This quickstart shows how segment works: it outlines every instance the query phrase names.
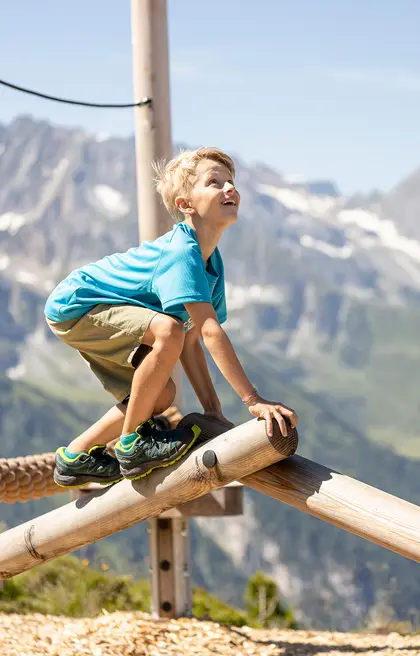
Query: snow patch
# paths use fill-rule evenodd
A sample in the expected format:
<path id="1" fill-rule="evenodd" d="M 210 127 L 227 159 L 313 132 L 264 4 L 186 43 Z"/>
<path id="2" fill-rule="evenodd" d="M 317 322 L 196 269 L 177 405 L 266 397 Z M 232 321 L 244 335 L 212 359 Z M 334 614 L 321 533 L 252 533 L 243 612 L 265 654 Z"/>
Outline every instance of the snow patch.
<path id="1" fill-rule="evenodd" d="M 279 544 L 268 539 L 262 544 L 261 549 L 262 555 L 265 560 L 273 564 L 274 564 L 280 560 L 280 549 Z"/>
<path id="2" fill-rule="evenodd" d="M 310 194 L 302 190 L 298 191 L 292 189 L 275 187 L 271 185 L 260 184 L 256 186 L 260 193 L 270 196 L 288 208 L 293 211 L 318 217 L 322 217 L 337 204 L 337 199 L 333 198 L 329 196 Z"/>
<path id="3" fill-rule="evenodd" d="M 11 235 L 15 235 L 19 230 L 28 220 L 26 216 L 22 214 L 18 214 L 10 211 L 0 216 L 0 231 L 8 231 Z"/>
<path id="4" fill-rule="evenodd" d="M 6 370 L 6 376 L 11 380 L 16 380 L 20 379 L 24 377 L 26 373 L 26 368 L 24 364 L 20 363 L 14 367 L 12 367 Z"/>
<path id="5" fill-rule="evenodd" d="M 96 203 L 100 206 L 101 210 L 105 211 L 111 219 L 116 219 L 120 218 L 128 213 L 130 207 L 128 203 L 121 192 L 113 188 L 106 185 L 96 185 L 92 190 Z"/>
<path id="6" fill-rule="evenodd" d="M 69 159 L 63 158 L 51 172 L 51 176 L 41 189 L 40 197 L 36 205 L 29 211 L 24 214 L 20 214 L 10 211 L 0 216 L 0 231 L 8 231 L 11 235 L 15 235 L 23 225 L 32 223 L 42 218 L 46 210 L 54 198 L 57 194 L 60 184 L 63 180 L 69 165 Z M 34 162 L 27 154 L 26 159 L 16 175 L 14 181 L 14 187 L 17 188 L 25 179 L 30 168 Z"/>
<path id="7" fill-rule="evenodd" d="M 343 199 L 322 195 L 311 194 L 303 190 L 297 190 L 277 187 L 270 185 L 261 184 L 256 187 L 261 193 L 271 196 L 293 212 L 309 215 L 316 218 L 337 222 L 345 226 L 348 238 L 358 247 L 372 249 L 381 246 L 394 251 L 398 251 L 415 260 L 420 262 L 420 242 L 406 237 L 400 234 L 394 222 L 388 219 L 383 219 L 377 214 L 371 211 L 360 208 L 348 209 L 339 209 Z M 336 247 L 307 235 L 303 235 L 300 240 L 301 245 L 306 248 L 314 248 L 331 257 L 347 259 L 353 255 L 354 250 L 353 246 Z M 339 210 L 336 215 L 332 210 Z"/>
<path id="8" fill-rule="evenodd" d="M 41 323 L 35 330 L 27 339 L 27 344 L 30 346 L 40 347 L 46 344 L 46 338 L 45 323 Z"/>
<path id="9" fill-rule="evenodd" d="M 0 271 L 6 270 L 10 263 L 10 257 L 7 255 L 0 255 Z"/>
<path id="10" fill-rule="evenodd" d="M 284 181 L 288 184 L 304 184 L 305 180 L 302 175 L 298 174 L 286 174 L 288 175 L 284 176 Z"/>
<path id="11" fill-rule="evenodd" d="M 100 132 L 95 135 L 95 140 L 98 144 L 99 143 L 106 141 L 110 139 L 110 134 L 105 132 Z"/>
<path id="12" fill-rule="evenodd" d="M 319 251 L 332 258 L 346 259 L 350 258 L 353 254 L 354 250 L 352 246 L 347 245 L 343 247 L 337 247 L 327 243 L 321 240 L 314 239 L 310 235 L 306 234 L 300 237 L 300 245 L 306 248 L 311 248 Z"/>
<path id="13" fill-rule="evenodd" d="M 414 239 L 410 239 L 401 235 L 392 221 L 387 219 L 381 219 L 376 213 L 361 209 L 352 209 L 350 210 L 341 210 L 337 216 L 340 222 L 347 225 L 353 224 L 368 234 L 363 243 L 366 248 L 377 246 L 378 241 L 385 247 L 390 249 L 399 251 L 420 262 L 420 243 Z"/>
<path id="14" fill-rule="evenodd" d="M 271 285 L 262 286 L 260 285 L 252 285 L 248 287 L 239 286 L 226 282 L 225 287 L 227 303 L 229 310 L 236 310 L 245 307 L 249 302 L 268 303 L 266 304 L 279 303 L 282 299 L 282 295 L 276 287 Z"/>
<path id="15" fill-rule="evenodd" d="M 57 283 L 54 280 L 48 279 L 43 282 L 44 289 L 48 292 L 51 292 L 55 287 Z"/>
<path id="16" fill-rule="evenodd" d="M 34 285 L 38 283 L 38 275 L 37 277 L 34 273 L 27 271 L 22 270 L 16 272 L 15 279 L 19 282 L 23 284 L 27 284 Z"/>

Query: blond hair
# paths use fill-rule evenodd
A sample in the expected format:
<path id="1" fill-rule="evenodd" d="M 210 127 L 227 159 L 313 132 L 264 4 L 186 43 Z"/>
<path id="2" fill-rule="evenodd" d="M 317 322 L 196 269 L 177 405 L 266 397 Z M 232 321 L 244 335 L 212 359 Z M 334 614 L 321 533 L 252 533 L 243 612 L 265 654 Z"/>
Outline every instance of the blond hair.
<path id="1" fill-rule="evenodd" d="M 204 147 L 194 150 L 183 150 L 175 157 L 169 161 L 163 160 L 154 163 L 153 167 L 156 173 L 156 187 L 158 192 L 161 196 L 166 209 L 176 222 L 182 221 L 185 217 L 179 210 L 175 204 L 175 200 L 178 196 L 186 194 L 190 191 L 193 185 L 193 179 L 196 172 L 197 165 L 204 159 L 212 160 L 225 166 L 234 179 L 235 173 L 235 166 L 232 158 L 222 151 L 214 147 Z"/>

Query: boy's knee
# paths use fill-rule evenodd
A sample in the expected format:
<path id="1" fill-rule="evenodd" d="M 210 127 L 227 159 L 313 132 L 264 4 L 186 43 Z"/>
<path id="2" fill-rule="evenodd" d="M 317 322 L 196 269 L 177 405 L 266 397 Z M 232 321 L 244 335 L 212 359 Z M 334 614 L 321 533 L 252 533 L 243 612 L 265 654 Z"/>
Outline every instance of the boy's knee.
<path id="1" fill-rule="evenodd" d="M 182 347 L 184 340 L 184 327 L 182 322 L 175 318 L 165 315 L 161 315 L 159 322 L 155 327 L 155 341 L 159 343 L 160 342 L 166 345 L 171 344 Z"/>

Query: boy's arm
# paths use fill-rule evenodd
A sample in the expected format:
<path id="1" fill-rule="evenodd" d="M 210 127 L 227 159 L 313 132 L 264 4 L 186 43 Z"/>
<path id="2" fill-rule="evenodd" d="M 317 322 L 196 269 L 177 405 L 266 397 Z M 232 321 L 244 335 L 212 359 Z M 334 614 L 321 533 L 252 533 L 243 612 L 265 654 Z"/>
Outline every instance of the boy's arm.
<path id="1" fill-rule="evenodd" d="M 206 359 L 200 341 L 200 334 L 195 326 L 186 333 L 183 350 L 180 357 L 181 364 L 204 410 L 205 414 L 224 419 L 220 402 L 210 376 Z"/>
<path id="2" fill-rule="evenodd" d="M 278 423 L 283 436 L 287 436 L 287 429 L 284 417 L 289 419 L 293 428 L 297 423 L 297 415 L 293 410 L 277 402 L 271 402 L 263 399 L 253 387 L 245 373 L 237 357 L 229 338 L 220 325 L 215 311 L 211 303 L 186 303 L 185 307 L 199 333 L 202 337 L 204 344 L 224 377 L 249 408 L 251 414 L 266 420 L 266 429 L 269 436 L 273 435 L 272 424 L 274 418 Z"/>

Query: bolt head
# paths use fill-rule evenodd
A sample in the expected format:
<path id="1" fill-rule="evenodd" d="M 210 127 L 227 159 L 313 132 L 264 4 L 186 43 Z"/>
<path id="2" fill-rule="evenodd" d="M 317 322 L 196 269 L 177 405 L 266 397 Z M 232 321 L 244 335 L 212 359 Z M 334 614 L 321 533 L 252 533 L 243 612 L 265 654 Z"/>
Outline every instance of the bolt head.
<path id="1" fill-rule="evenodd" d="M 209 468 L 213 468 L 217 463 L 217 458 L 216 453 L 212 450 L 208 450 L 204 452 L 203 456 L 202 461 L 205 467 Z"/>

